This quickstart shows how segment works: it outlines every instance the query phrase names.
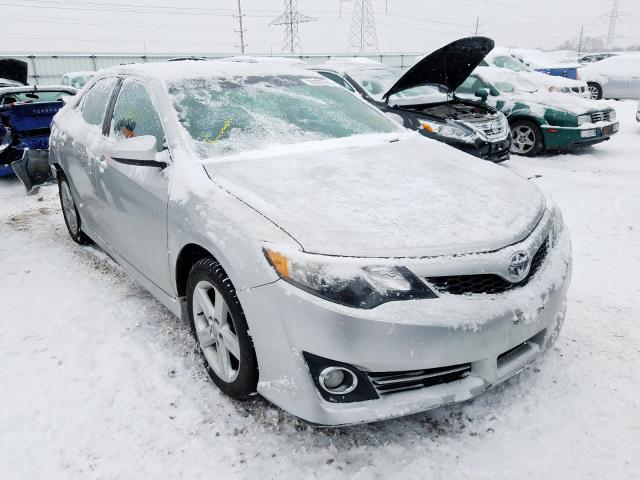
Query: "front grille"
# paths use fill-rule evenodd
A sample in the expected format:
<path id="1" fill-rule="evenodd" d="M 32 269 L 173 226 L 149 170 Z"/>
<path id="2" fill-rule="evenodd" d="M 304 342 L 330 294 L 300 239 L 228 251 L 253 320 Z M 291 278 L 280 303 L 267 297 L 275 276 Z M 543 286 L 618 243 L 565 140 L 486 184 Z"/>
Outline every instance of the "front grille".
<path id="1" fill-rule="evenodd" d="M 540 268 L 546 258 L 548 250 L 548 238 L 542 244 L 532 259 L 529 274 L 521 281 L 517 283 L 512 283 L 498 275 L 494 274 L 479 274 L 433 277 L 429 277 L 425 279 L 439 292 L 457 295 L 470 294 L 495 294 L 502 293 L 509 290 L 523 286 L 533 277 Z"/>
<path id="2" fill-rule="evenodd" d="M 610 111 L 599 111 L 597 112 L 593 112 L 591 115 L 591 121 L 592 123 L 596 123 L 602 121 L 610 121 Z"/>
<path id="3" fill-rule="evenodd" d="M 471 370 L 471 365 L 468 363 L 458 365 L 429 369 L 399 372 L 389 372 L 377 373 L 367 372 L 368 376 L 377 392 L 380 396 L 407 391 L 425 388 L 440 384 L 449 383 L 463 378 L 467 376 Z"/>

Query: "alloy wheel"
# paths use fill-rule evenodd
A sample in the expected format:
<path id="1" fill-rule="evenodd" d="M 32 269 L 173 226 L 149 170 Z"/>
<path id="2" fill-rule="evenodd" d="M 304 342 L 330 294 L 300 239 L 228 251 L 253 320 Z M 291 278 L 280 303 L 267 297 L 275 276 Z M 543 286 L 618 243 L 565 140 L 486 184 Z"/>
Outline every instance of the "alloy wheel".
<path id="1" fill-rule="evenodd" d="M 530 127 L 526 125 L 519 125 L 512 130 L 512 140 L 511 153 L 520 154 L 524 155 L 532 151 L 536 143 L 536 132 Z"/>
<path id="2" fill-rule="evenodd" d="M 194 324 L 199 345 L 209 365 L 215 374 L 224 382 L 231 383 L 237 378 L 239 372 L 241 355 L 240 350 L 240 344 L 234 323 L 227 304 L 222 295 L 212 284 L 203 280 L 198 282 L 194 290 L 192 303 Z"/>
<path id="3" fill-rule="evenodd" d="M 599 91 L 597 87 L 593 85 L 589 85 L 589 90 L 590 98 L 594 100 L 597 100 L 599 97 Z"/>
<path id="4" fill-rule="evenodd" d="M 62 181 L 60 187 L 60 192 L 63 214 L 63 215 L 72 234 L 73 235 L 78 235 L 78 224 L 77 215 L 74 202 L 72 197 L 68 183 L 66 181 Z"/>

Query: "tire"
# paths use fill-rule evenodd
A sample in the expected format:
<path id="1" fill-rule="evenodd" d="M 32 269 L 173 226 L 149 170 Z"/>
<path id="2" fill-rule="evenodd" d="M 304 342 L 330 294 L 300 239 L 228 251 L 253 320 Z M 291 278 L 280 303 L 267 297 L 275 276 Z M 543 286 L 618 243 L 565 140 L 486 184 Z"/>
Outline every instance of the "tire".
<path id="1" fill-rule="evenodd" d="M 510 124 L 512 137 L 511 153 L 518 155 L 529 156 L 535 156 L 542 152 L 545 148 L 541 130 L 535 122 L 527 120 L 516 120 Z"/>
<path id="2" fill-rule="evenodd" d="M 603 97 L 603 93 L 602 86 L 597 83 L 593 82 L 589 82 L 587 83 L 590 95 L 590 98 L 594 100 L 601 100 Z"/>
<path id="3" fill-rule="evenodd" d="M 258 365 L 252 339 L 249 334 L 245 316 L 231 281 L 219 263 L 210 257 L 196 262 L 190 271 L 187 284 L 187 303 L 190 325 L 208 374 L 219 389 L 228 396 L 237 400 L 244 400 L 256 392 L 258 377 Z"/>
<path id="4" fill-rule="evenodd" d="M 81 230 L 81 219 L 74 200 L 66 177 L 60 174 L 58 183 L 59 191 L 59 196 L 64 220 L 69 234 L 73 241 L 81 245 L 86 245 L 92 243 L 91 239 Z"/>

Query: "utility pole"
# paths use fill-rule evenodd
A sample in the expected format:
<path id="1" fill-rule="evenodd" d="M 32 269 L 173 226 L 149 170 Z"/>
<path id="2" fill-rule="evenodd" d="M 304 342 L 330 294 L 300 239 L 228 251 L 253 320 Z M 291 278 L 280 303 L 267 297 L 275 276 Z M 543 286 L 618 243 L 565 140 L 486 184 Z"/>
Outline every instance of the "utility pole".
<path id="1" fill-rule="evenodd" d="M 607 48 L 610 49 L 612 48 L 615 37 L 615 33 L 617 18 L 618 20 L 619 12 L 620 0 L 613 0 L 612 9 L 609 16 L 610 21 L 607 36 Z"/>
<path id="2" fill-rule="evenodd" d="M 297 8 L 297 0 L 284 0 L 284 12 L 270 23 L 268 25 L 284 25 L 285 29 L 285 33 L 282 50 L 283 53 L 302 53 L 302 46 L 299 35 L 298 27 L 300 23 L 304 23 L 316 20 L 316 19 L 300 13 Z"/>
<path id="3" fill-rule="evenodd" d="M 478 15 L 476 19 L 475 30 L 475 36 L 479 35 L 478 34 L 479 24 L 479 17 Z"/>
<path id="4" fill-rule="evenodd" d="M 365 50 L 370 49 L 376 53 L 378 50 L 378 46 L 375 23 L 373 12 L 373 8 L 370 0 L 354 0 L 354 6 L 349 41 L 349 46 L 358 48 L 361 55 Z"/>
<path id="5" fill-rule="evenodd" d="M 582 53 L 581 52 L 583 39 L 584 26 L 581 26 L 580 36 L 578 50 L 578 54 Z"/>
<path id="6" fill-rule="evenodd" d="M 243 28 L 243 16 L 241 6 L 241 0 L 238 0 L 238 16 L 237 16 L 239 23 L 239 30 L 236 31 L 236 33 L 239 33 L 240 39 L 240 44 L 235 46 L 240 48 L 242 54 L 246 53 L 245 52 L 245 47 L 247 46 L 244 41 L 244 34 L 245 30 Z"/>

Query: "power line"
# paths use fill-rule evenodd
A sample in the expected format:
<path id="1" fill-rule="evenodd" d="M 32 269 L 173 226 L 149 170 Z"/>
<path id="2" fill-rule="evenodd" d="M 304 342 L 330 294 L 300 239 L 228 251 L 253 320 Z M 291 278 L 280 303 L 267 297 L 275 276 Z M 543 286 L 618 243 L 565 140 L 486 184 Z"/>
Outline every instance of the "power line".
<path id="1" fill-rule="evenodd" d="M 369 49 L 375 52 L 379 51 L 374 17 L 373 12 L 373 8 L 370 0 L 355 0 L 354 3 L 352 19 L 349 40 L 349 47 L 355 47 L 359 48 L 359 53 L 362 53 Z"/>
<path id="2" fill-rule="evenodd" d="M 300 13 L 297 8 L 297 0 L 284 0 L 284 12 L 268 25 L 284 25 L 285 29 L 285 33 L 282 51 L 284 53 L 302 53 L 302 45 L 300 40 L 298 27 L 300 23 L 304 23 L 316 20 L 316 19 Z"/>

